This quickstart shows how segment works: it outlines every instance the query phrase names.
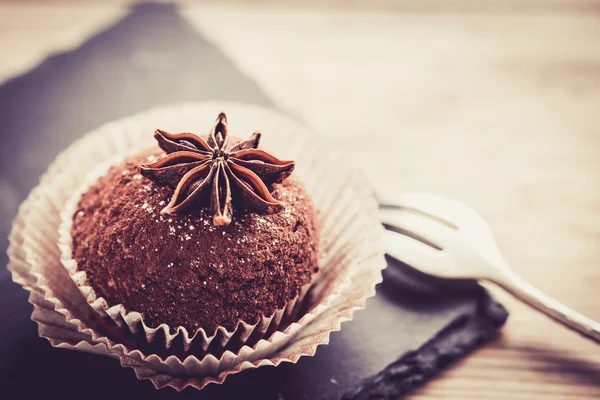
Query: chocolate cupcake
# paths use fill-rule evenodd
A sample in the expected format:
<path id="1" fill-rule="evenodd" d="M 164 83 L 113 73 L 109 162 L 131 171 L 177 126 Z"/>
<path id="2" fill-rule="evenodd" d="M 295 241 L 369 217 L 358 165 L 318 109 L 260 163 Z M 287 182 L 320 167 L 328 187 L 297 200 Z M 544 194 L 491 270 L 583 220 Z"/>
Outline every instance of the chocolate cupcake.
<path id="1" fill-rule="evenodd" d="M 172 134 L 158 129 L 154 134 L 159 147 L 128 158 L 118 165 L 112 167 L 80 197 L 71 223 L 72 257 L 79 271 L 85 273 L 88 286 L 111 307 L 121 304 L 126 311 L 140 313 L 146 327 L 155 328 L 164 324 L 173 329 L 185 328 L 191 337 L 200 329 L 211 338 L 219 326 L 232 333 L 241 321 L 251 326 L 281 310 L 298 296 L 302 287 L 309 284 L 318 270 L 318 233 L 316 216 L 311 201 L 299 179 L 292 174 L 294 162 L 281 160 L 258 148 L 261 135 L 258 131 L 244 142 L 229 137 L 226 116 L 221 112 L 206 138 L 189 133 Z"/>
<path id="2" fill-rule="evenodd" d="M 339 157 L 330 151 L 324 140 L 288 118 L 259 107 L 227 103 L 168 106 L 109 123 L 71 145 L 56 160 L 22 207 L 15 223 L 9 250 L 13 279 L 35 294 L 30 297 L 40 336 L 48 338 L 53 345 L 115 356 L 123 366 L 133 368 L 140 379 L 150 379 L 157 388 L 169 386 L 179 390 L 191 386 L 199 389 L 248 368 L 298 361 L 300 357 L 314 354 L 318 345 L 327 343 L 331 332 L 340 329 L 340 323 L 352 319 L 353 312 L 364 307 L 366 298 L 373 295 L 385 263 L 380 242 L 382 228 L 377 217 L 377 204 L 365 182 Z M 226 117 L 220 115 L 208 136 L 159 132 L 149 134 L 160 126 L 177 131 L 201 129 L 197 122 L 213 119 L 220 108 L 230 111 L 233 133 L 263 126 L 267 148 L 297 163 L 283 161 L 257 149 L 260 133 L 243 142 L 228 136 Z"/>

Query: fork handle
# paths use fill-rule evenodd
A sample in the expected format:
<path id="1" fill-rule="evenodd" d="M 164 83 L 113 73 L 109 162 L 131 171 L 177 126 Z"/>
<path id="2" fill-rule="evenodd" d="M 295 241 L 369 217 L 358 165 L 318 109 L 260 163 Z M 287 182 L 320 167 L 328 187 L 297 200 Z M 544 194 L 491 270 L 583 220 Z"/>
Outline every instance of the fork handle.
<path id="1" fill-rule="evenodd" d="M 571 329 L 600 344 L 600 323 L 593 320 L 573 310 L 556 300 L 545 294 L 520 277 L 510 269 L 501 269 L 502 274 L 491 280 L 509 292 L 522 301 L 542 312 Z"/>

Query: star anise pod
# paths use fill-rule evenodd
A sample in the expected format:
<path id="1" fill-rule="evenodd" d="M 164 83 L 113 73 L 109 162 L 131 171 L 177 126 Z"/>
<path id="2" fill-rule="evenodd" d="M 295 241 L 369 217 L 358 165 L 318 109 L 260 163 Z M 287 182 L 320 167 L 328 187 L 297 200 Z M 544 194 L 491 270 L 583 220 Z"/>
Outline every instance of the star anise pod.
<path id="1" fill-rule="evenodd" d="M 210 205 L 213 211 L 213 224 L 217 226 L 227 225 L 231 222 L 232 212 L 232 193 L 236 196 L 236 204 L 241 203 L 249 210 L 265 214 L 277 213 L 283 209 L 283 204 L 271 196 L 268 186 L 280 182 L 290 175 L 295 165 L 293 161 L 283 161 L 262 150 L 257 149 L 261 136 L 260 132 L 256 132 L 247 140 L 228 148 L 228 132 L 226 114 L 220 113 L 211 129 L 206 141 L 197 135 L 190 133 L 179 133 L 173 134 L 157 129 L 154 135 L 160 148 L 168 154 L 155 163 L 140 165 L 140 174 L 160 184 L 166 184 L 176 188 L 169 204 L 160 212 L 164 214 L 175 214 L 190 210 L 201 203 L 203 197 L 210 196 Z"/>

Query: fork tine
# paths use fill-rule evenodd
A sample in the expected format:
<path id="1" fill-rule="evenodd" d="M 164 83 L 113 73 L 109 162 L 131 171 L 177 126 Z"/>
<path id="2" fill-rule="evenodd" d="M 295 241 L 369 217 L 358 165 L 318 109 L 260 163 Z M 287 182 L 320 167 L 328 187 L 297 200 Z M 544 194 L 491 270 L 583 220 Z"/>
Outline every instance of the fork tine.
<path id="1" fill-rule="evenodd" d="M 437 267 L 442 260 L 442 253 L 439 251 L 409 237 L 396 232 L 386 230 L 383 239 L 386 252 L 389 256 L 406 264 L 424 273 L 436 276 L 438 269 Z"/>
<path id="2" fill-rule="evenodd" d="M 381 222 L 391 230 L 404 234 L 439 250 L 441 250 L 450 245 L 453 235 L 456 234 L 455 230 L 424 216 L 407 209 L 393 209 L 389 208 L 380 210 L 380 216 Z"/>
<path id="3" fill-rule="evenodd" d="M 461 203 L 434 195 L 429 194 L 411 193 L 400 195 L 393 203 L 387 205 L 390 207 L 406 208 L 420 212 L 440 221 L 458 230 L 459 222 L 466 217 L 471 217 L 471 215 L 466 215 L 468 211 Z M 386 205 L 383 205 L 385 210 Z"/>

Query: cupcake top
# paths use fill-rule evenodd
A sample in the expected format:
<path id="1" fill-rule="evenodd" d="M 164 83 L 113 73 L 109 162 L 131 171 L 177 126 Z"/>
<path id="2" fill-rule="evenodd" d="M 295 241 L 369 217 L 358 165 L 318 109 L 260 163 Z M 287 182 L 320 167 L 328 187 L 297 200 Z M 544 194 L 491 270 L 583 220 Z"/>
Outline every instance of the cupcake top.
<path id="1" fill-rule="evenodd" d="M 127 310 L 141 312 L 146 324 L 153 327 L 165 323 L 174 328 L 183 326 L 191 333 L 200 328 L 210 335 L 220 326 L 232 331 L 241 320 L 253 324 L 262 316 L 269 316 L 295 298 L 302 286 L 308 284 L 318 269 L 318 232 L 315 211 L 300 181 L 292 174 L 293 162 L 281 161 L 257 148 L 260 134 L 256 133 L 247 141 L 236 144 L 227 135 L 226 116 L 220 114 L 206 140 L 191 134 L 171 134 L 158 130 L 155 135 L 163 152 L 156 148 L 129 158 L 120 165 L 113 167 L 81 196 L 72 224 L 72 256 L 79 270 L 85 271 L 90 285 L 98 295 L 104 297 L 110 305 L 123 304 Z"/>

